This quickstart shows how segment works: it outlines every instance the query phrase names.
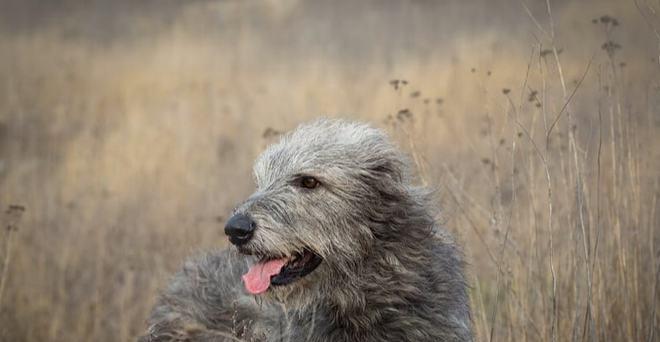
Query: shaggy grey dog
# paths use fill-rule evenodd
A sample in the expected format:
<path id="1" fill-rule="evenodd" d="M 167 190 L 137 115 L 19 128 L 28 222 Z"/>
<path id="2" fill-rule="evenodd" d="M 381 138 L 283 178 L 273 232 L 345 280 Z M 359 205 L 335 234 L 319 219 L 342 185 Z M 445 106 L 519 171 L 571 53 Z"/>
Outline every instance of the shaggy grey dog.
<path id="1" fill-rule="evenodd" d="M 461 253 L 450 237 L 438 227 L 430 211 L 428 191 L 412 186 L 408 162 L 380 130 L 364 125 L 335 120 L 321 120 L 299 127 L 266 150 L 257 161 L 254 169 L 257 191 L 236 208 L 224 230 L 233 246 L 227 250 L 208 253 L 187 263 L 160 298 L 148 320 L 149 328 L 140 341 L 472 341 L 469 303 Z"/>

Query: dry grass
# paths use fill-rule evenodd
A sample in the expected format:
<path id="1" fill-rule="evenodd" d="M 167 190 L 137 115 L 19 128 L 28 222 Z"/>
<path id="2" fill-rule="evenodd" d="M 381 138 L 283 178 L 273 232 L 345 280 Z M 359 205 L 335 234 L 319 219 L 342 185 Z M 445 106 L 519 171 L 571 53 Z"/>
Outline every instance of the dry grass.
<path id="1" fill-rule="evenodd" d="M 291 22 L 319 14 L 295 6 L 274 8 L 234 3 L 195 3 L 177 10 L 168 26 L 137 18 L 130 19 L 131 34 L 102 42 L 75 35 L 76 15 L 26 32 L 0 33 L 0 204 L 3 210 L 14 204 L 26 207 L 22 222 L 5 231 L 4 221 L 17 222 L 16 207 L 2 216 L 0 261 L 8 260 L 0 270 L 0 341 L 128 341 L 138 333 L 157 292 L 185 257 L 198 249 L 225 245 L 220 224 L 233 205 L 252 191 L 252 181 L 247 175 L 253 159 L 274 134 L 317 115 L 338 115 L 372 122 L 388 129 L 413 156 L 425 183 L 437 186 L 447 228 L 460 237 L 470 261 L 475 330 L 482 341 L 653 341 L 660 338 L 660 204 L 660 94 L 659 37 L 648 26 L 659 28 L 658 3 L 614 1 L 558 4 L 542 2 L 526 9 L 524 2 L 480 9 L 490 15 L 515 10 L 512 25 L 479 30 L 457 25 L 442 45 L 428 45 L 428 32 L 437 29 L 427 16 L 449 19 L 468 4 L 451 4 L 452 11 L 409 4 L 368 17 L 364 22 L 377 28 L 392 13 L 405 13 L 388 33 L 371 32 L 375 46 L 359 46 L 354 54 L 327 46 L 344 40 L 353 27 L 337 28 L 338 39 L 289 41 Z M 376 45 L 399 39 L 408 50 L 381 51 Z M 220 34 L 203 34 L 210 19 L 224 23 Z"/>

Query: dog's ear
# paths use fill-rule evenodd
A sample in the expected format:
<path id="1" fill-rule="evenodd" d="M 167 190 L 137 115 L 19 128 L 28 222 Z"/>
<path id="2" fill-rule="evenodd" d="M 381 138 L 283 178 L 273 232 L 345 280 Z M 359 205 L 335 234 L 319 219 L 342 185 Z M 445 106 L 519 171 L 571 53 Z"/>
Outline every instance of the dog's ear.
<path id="1" fill-rule="evenodd" d="M 372 166 L 369 170 L 377 176 L 383 177 L 383 176 L 392 178 L 396 182 L 401 182 L 403 179 L 403 173 L 395 164 L 390 161 L 385 161 Z"/>
<path id="2" fill-rule="evenodd" d="M 371 159 L 367 164 L 368 166 L 367 168 L 370 173 L 372 173 L 375 178 L 383 179 L 383 177 L 389 178 L 396 183 L 400 183 L 404 181 L 405 177 L 405 164 L 398 155 L 391 157 L 384 157 Z"/>

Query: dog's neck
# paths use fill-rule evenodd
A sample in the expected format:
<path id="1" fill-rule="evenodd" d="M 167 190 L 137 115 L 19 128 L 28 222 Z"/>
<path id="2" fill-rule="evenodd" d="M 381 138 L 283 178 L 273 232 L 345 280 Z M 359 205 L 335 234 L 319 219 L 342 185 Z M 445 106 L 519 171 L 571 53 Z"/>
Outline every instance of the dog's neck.
<path id="1" fill-rule="evenodd" d="M 428 302 L 428 294 L 424 292 L 430 288 L 435 276 L 430 273 L 433 268 L 429 263 L 433 261 L 430 255 L 432 247 L 432 220 L 427 227 L 417 227 L 418 231 L 404 231 L 394 239 L 376 241 L 377 245 L 364 262 L 363 278 L 353 281 L 348 281 L 345 287 L 337 289 L 338 293 L 333 296 L 328 296 L 323 305 L 319 306 L 315 331 L 319 341 L 374 341 L 383 340 L 383 336 L 396 339 L 397 331 L 401 331 L 402 336 L 409 336 L 410 329 L 419 329 L 426 332 L 425 326 L 433 323 L 430 317 L 426 317 L 424 308 Z M 420 273 L 414 270 L 428 270 L 429 273 Z M 404 330 L 408 330 L 408 335 L 404 335 Z M 400 322 L 406 322 L 406 327 Z"/>

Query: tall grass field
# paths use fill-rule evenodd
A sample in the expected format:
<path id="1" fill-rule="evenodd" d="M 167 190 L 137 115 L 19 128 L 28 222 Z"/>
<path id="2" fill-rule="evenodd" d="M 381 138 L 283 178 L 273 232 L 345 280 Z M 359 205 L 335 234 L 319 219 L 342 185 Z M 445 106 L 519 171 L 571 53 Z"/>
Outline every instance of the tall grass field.
<path id="1" fill-rule="evenodd" d="M 409 154 L 419 175 L 418 182 L 435 188 L 439 221 L 458 238 L 466 255 L 475 333 L 478 341 L 660 341 L 660 2 L 653 0 L 296 1 L 38 1 L 1 0 L 0 11 L 0 341 L 132 341 L 145 327 L 144 321 L 160 290 L 185 259 L 202 250 L 226 247 L 223 225 L 232 208 L 254 190 L 250 165 L 263 148 L 297 124 L 320 116 L 365 121 L 382 128 Z"/>

